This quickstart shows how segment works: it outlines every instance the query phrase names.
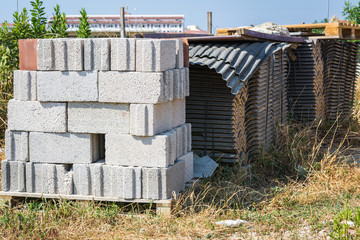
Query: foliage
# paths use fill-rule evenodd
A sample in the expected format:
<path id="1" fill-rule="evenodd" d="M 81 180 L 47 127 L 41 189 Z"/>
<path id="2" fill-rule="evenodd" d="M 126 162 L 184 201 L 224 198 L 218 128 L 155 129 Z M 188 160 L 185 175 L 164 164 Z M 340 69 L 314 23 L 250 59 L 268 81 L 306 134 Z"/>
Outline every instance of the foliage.
<path id="1" fill-rule="evenodd" d="M 46 26 L 47 20 L 45 16 L 45 9 L 43 6 L 42 8 L 43 2 L 39 0 L 35 0 L 30 2 L 33 8 L 33 9 L 30 10 L 32 18 L 31 19 L 32 38 L 44 38 L 47 32 Z"/>
<path id="2" fill-rule="evenodd" d="M 360 227 L 360 208 L 357 207 L 355 211 L 351 210 L 348 203 L 346 203 L 346 205 L 343 210 L 341 210 L 338 214 L 333 220 L 334 224 L 333 223 L 333 228 L 330 237 L 333 239 L 339 240 L 352 239 L 356 239 L 352 236 L 355 235 L 360 238 Z M 355 229 L 354 228 L 358 229 L 358 231 L 353 231 L 354 233 L 353 235 L 351 229 Z"/>
<path id="3" fill-rule="evenodd" d="M 344 12 L 342 12 L 345 17 L 346 20 L 352 21 L 356 24 L 360 24 L 360 1 L 359 1 L 357 6 L 350 3 L 350 1 L 346 1 L 345 4 L 343 11 Z"/>
<path id="4" fill-rule="evenodd" d="M 312 32 L 318 34 L 324 34 L 324 29 L 313 29 Z M 330 21 L 326 18 L 324 18 L 324 19 L 319 22 L 321 23 L 327 23 Z M 313 23 L 315 23 L 313 24 L 319 23 L 316 19 Z"/>
<path id="5" fill-rule="evenodd" d="M 65 38 L 69 35 L 68 34 L 66 31 L 68 29 L 66 20 L 66 16 L 65 13 L 61 13 L 60 10 L 60 6 L 57 4 L 54 8 L 53 19 L 52 23 L 51 21 L 50 32 L 56 35 L 56 37 Z"/>
<path id="6" fill-rule="evenodd" d="M 79 24 L 79 29 L 77 31 L 77 37 L 82 38 L 89 38 L 91 34 L 90 25 L 88 21 L 87 13 L 86 12 L 84 8 L 82 8 L 80 12 L 81 16 L 79 19 L 80 23 Z"/>

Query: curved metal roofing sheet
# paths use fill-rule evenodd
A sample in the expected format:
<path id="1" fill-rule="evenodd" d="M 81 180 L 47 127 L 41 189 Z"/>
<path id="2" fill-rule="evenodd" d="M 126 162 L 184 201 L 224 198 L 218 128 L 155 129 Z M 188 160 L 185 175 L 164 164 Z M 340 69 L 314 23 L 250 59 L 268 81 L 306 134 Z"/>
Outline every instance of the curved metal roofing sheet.
<path id="1" fill-rule="evenodd" d="M 244 84 L 272 54 L 280 50 L 285 50 L 292 45 L 288 43 L 268 42 L 244 42 L 240 43 L 194 43 L 190 44 L 189 56 L 191 65 L 196 65 L 207 66 L 211 69 L 215 69 L 217 73 L 221 74 L 223 79 L 227 82 L 227 86 L 231 89 L 232 94 L 236 95 Z"/>

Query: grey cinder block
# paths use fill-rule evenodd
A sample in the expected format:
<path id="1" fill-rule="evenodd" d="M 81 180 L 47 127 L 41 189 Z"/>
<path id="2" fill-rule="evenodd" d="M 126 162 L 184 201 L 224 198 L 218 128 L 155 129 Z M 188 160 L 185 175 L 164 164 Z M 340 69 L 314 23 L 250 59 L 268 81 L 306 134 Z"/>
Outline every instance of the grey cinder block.
<path id="1" fill-rule="evenodd" d="M 111 41 L 111 70 L 114 71 L 135 71 L 135 43 L 136 39 L 130 39 L 112 38 Z"/>
<path id="2" fill-rule="evenodd" d="M 142 190 L 141 188 L 142 186 L 141 182 L 142 178 L 142 172 L 141 168 L 137 167 L 124 167 L 123 172 L 124 176 L 123 183 L 124 184 L 123 191 L 123 195 L 125 199 L 137 199 L 141 198 Z"/>
<path id="3" fill-rule="evenodd" d="M 126 103 L 154 103 L 152 104 L 163 102 L 167 100 L 166 92 L 166 86 L 164 82 L 164 78 L 163 73 L 150 73 L 128 72 L 106 71 L 99 71 L 99 102 Z"/>
<path id="4" fill-rule="evenodd" d="M 185 130 L 184 125 L 180 125 L 182 126 L 177 127 L 174 129 L 176 132 L 176 139 L 177 137 L 176 144 L 177 142 L 176 147 L 177 151 L 176 158 L 178 158 L 184 154 L 185 153 L 184 151 L 185 141 L 184 143 L 185 135 Z"/>
<path id="5" fill-rule="evenodd" d="M 56 165 L 54 164 L 44 164 L 44 166 L 42 167 L 46 168 L 46 173 L 43 175 L 44 181 L 43 181 L 45 185 L 44 193 L 53 194 L 57 193 L 56 192 L 56 182 L 57 178 L 56 173 Z"/>
<path id="6" fill-rule="evenodd" d="M 90 170 L 89 165 L 81 164 L 74 164 L 73 167 L 73 174 L 74 178 L 73 180 L 74 194 L 79 195 L 90 195 L 91 193 L 91 181 Z"/>
<path id="7" fill-rule="evenodd" d="M 28 101 L 36 101 L 37 99 L 37 72 L 35 71 L 25 71 L 15 70 L 14 73 L 14 98 L 15 100 Z"/>
<path id="8" fill-rule="evenodd" d="M 185 125 L 187 129 L 187 134 L 185 142 L 186 140 L 186 147 L 187 145 L 185 152 L 191 152 L 192 148 L 192 127 L 190 123 L 186 123 Z"/>
<path id="9" fill-rule="evenodd" d="M 55 63 L 54 70 L 63 71 L 83 71 L 83 39 L 63 39 L 51 39 L 54 45 L 55 53 Z"/>
<path id="10" fill-rule="evenodd" d="M 42 103 L 34 101 L 24 101 L 10 100 L 8 104 L 8 129 L 16 131 L 32 131 L 55 132 L 67 132 L 66 119 L 66 103 Z"/>
<path id="11" fill-rule="evenodd" d="M 141 72 L 158 72 L 165 71 L 170 69 L 174 69 L 176 66 L 176 40 L 150 39 L 152 40 L 136 40 L 136 71 Z"/>
<path id="12" fill-rule="evenodd" d="M 109 197 L 119 198 L 123 198 L 124 187 L 131 187 L 129 186 L 124 186 L 124 175 L 123 173 L 124 167 L 118 166 L 103 165 L 103 180 L 104 192 L 104 196 Z"/>
<path id="13" fill-rule="evenodd" d="M 181 98 L 183 99 L 178 99 L 173 101 L 172 104 L 173 108 L 172 113 L 173 114 L 172 121 L 172 126 L 175 127 L 179 126 L 185 123 L 186 119 L 186 105 L 185 98 Z"/>
<path id="14" fill-rule="evenodd" d="M 11 131 L 7 130 L 5 133 L 5 155 L 7 160 L 12 161 L 29 161 L 29 148 L 28 150 L 29 137 L 28 139 L 29 133 L 27 132 L 23 132 Z"/>
<path id="15" fill-rule="evenodd" d="M 98 85 L 97 72 L 95 71 L 70 72 L 50 71 L 39 71 L 37 74 L 37 84 L 38 101 L 59 101 L 68 102 L 85 101 L 89 102 L 98 100 Z"/>
<path id="16" fill-rule="evenodd" d="M 4 160 L 2 161 L 1 162 L 1 185 L 2 191 L 9 191 L 10 189 L 10 165 L 9 161 Z"/>
<path id="17" fill-rule="evenodd" d="M 56 191 L 58 194 L 62 194 L 69 195 L 73 194 L 73 170 L 71 169 L 68 170 L 63 164 L 60 165 L 56 164 L 56 170 L 57 186 Z"/>
<path id="18" fill-rule="evenodd" d="M 35 191 L 35 176 L 34 163 L 30 162 L 27 162 L 25 168 L 26 166 L 26 191 L 30 193 L 36 192 Z"/>
<path id="19" fill-rule="evenodd" d="M 99 38 L 97 39 L 85 39 L 84 42 L 84 69 L 87 70 L 110 70 L 110 39 Z"/>
<path id="20" fill-rule="evenodd" d="M 69 132 L 84 133 L 129 133 L 130 117 L 130 113 L 129 104 L 89 103 L 68 103 L 68 128 Z"/>
<path id="21" fill-rule="evenodd" d="M 166 94 L 166 99 L 169 101 L 173 101 L 174 97 L 174 72 L 173 70 L 169 70 L 164 72 L 165 84 L 166 88 L 165 86 L 166 91 L 165 96 Z"/>
<path id="22" fill-rule="evenodd" d="M 167 168 L 142 168 L 143 176 L 142 180 L 143 184 L 142 193 L 143 198 L 148 199 L 170 199 L 173 193 L 178 194 L 184 187 L 184 181 L 185 161 L 177 161 L 174 165 Z"/>
<path id="23" fill-rule="evenodd" d="M 90 166 L 91 184 L 91 189 L 92 195 L 97 196 L 103 196 L 103 189 L 104 191 L 103 180 L 104 180 L 103 173 L 102 165 L 100 164 L 91 164 Z"/>
<path id="24" fill-rule="evenodd" d="M 185 165 L 185 170 L 184 175 L 185 173 L 184 179 L 185 183 L 189 181 L 194 178 L 193 169 L 193 152 L 188 152 L 188 153 L 184 155 L 179 157 L 178 160 L 180 161 L 184 161 Z"/>
<path id="25" fill-rule="evenodd" d="M 180 69 L 174 69 L 173 72 L 173 99 L 180 99 L 181 97 L 181 86 L 182 88 L 181 81 L 181 73 Z"/>
<path id="26" fill-rule="evenodd" d="M 189 72 L 189 68 L 185 68 L 185 95 L 186 97 L 190 96 L 190 81 Z"/>
<path id="27" fill-rule="evenodd" d="M 182 39 L 176 39 L 176 68 L 183 68 L 184 66 L 184 58 L 183 47 L 183 43 Z"/>
<path id="28" fill-rule="evenodd" d="M 167 131 L 173 128 L 173 113 L 172 102 L 164 102 L 166 103 L 154 104 L 130 104 L 130 134 L 137 136 L 153 136 L 159 133 Z"/>
<path id="29" fill-rule="evenodd" d="M 55 51 L 54 42 L 50 39 L 38 39 L 37 44 L 37 69 L 40 71 L 48 71 L 55 70 Z"/>
<path id="30" fill-rule="evenodd" d="M 166 132 L 161 134 L 162 135 L 167 135 L 165 136 L 169 137 L 170 144 L 169 151 L 170 158 L 169 161 L 169 165 L 173 165 L 177 157 L 177 138 L 176 131 L 172 129 L 172 130 Z"/>
<path id="31" fill-rule="evenodd" d="M 153 137 L 139 137 L 126 134 L 105 134 L 106 160 L 105 158 L 106 164 L 115 165 L 141 166 L 156 167 L 166 167 L 172 162 L 171 155 L 171 142 L 169 134 L 156 135 Z"/>
<path id="32" fill-rule="evenodd" d="M 93 143 L 97 139 L 96 135 L 88 134 L 62 133 L 64 134 L 57 133 L 53 133 L 31 132 L 29 136 L 30 161 L 40 163 L 54 163 L 63 164 L 86 163 L 91 163 L 98 160 L 99 154 Z"/>

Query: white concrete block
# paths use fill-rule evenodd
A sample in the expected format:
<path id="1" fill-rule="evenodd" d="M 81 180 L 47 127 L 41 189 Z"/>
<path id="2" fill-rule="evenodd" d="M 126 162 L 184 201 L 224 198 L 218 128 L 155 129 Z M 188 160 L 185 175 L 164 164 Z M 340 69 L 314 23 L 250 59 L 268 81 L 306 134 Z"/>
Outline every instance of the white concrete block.
<path id="1" fill-rule="evenodd" d="M 58 39 L 51 39 L 54 45 L 55 61 L 54 71 L 55 70 L 65 70 L 67 67 L 67 46 L 66 39 L 62 38 Z"/>
<path id="2" fill-rule="evenodd" d="M 97 196 L 103 196 L 104 189 L 103 180 L 104 179 L 103 174 L 103 169 L 101 164 L 95 163 L 97 164 L 91 164 L 90 166 L 91 184 L 91 191 L 92 195 Z"/>
<path id="3" fill-rule="evenodd" d="M 29 138 L 28 140 L 29 133 L 27 132 L 21 132 L 11 131 L 7 130 L 5 133 L 5 155 L 7 160 L 12 161 L 29 161 L 29 151 L 28 146 Z"/>
<path id="4" fill-rule="evenodd" d="M 67 49 L 66 60 L 66 64 L 67 62 L 65 69 L 62 70 L 67 71 L 83 71 L 84 69 L 84 61 L 83 56 L 84 56 L 83 52 L 84 44 L 84 40 L 82 39 L 73 39 L 69 38 L 71 39 L 66 39 Z"/>
<path id="5" fill-rule="evenodd" d="M 186 141 L 186 147 L 185 152 L 191 152 L 192 148 L 192 127 L 190 123 L 186 123 L 185 125 L 187 130 L 186 134 L 187 133 L 185 141 Z"/>
<path id="6" fill-rule="evenodd" d="M 140 167 L 124 167 L 123 170 L 124 177 L 123 180 L 123 195 L 125 199 L 138 199 L 142 197 L 142 183 L 141 185 L 142 177 L 142 171 Z"/>
<path id="7" fill-rule="evenodd" d="M 182 93 L 181 86 L 182 88 L 181 81 L 181 73 L 180 69 L 174 69 L 173 72 L 173 99 L 180 99 L 181 97 L 181 91 Z"/>
<path id="8" fill-rule="evenodd" d="M 35 191 L 35 181 L 34 177 L 35 177 L 34 163 L 30 162 L 27 162 L 26 165 L 26 191 L 30 193 L 36 192 Z"/>
<path id="9" fill-rule="evenodd" d="M 43 169 L 46 168 L 46 172 L 43 176 L 43 177 L 45 181 L 43 181 L 45 189 L 44 188 L 44 193 L 53 194 L 57 193 L 56 192 L 56 182 L 57 178 L 56 173 L 56 165 L 54 164 L 44 164 Z"/>
<path id="10" fill-rule="evenodd" d="M 165 71 L 170 69 L 174 69 L 176 66 L 176 40 L 152 39 L 148 39 L 144 40 L 136 40 L 136 71 L 141 72 L 158 72 Z"/>
<path id="11" fill-rule="evenodd" d="M 62 164 L 56 164 L 56 176 L 57 180 L 56 189 L 56 193 L 61 194 L 69 195 L 73 194 L 73 170 L 68 168 L 70 167 Z"/>
<path id="12" fill-rule="evenodd" d="M 176 68 L 183 68 L 184 66 L 184 56 L 183 47 L 183 43 L 182 39 L 176 39 Z"/>
<path id="13" fill-rule="evenodd" d="M 190 96 L 190 81 L 189 72 L 189 68 L 185 68 L 185 95 L 186 97 Z"/>
<path id="14" fill-rule="evenodd" d="M 103 165 L 103 176 L 104 196 L 109 197 L 119 198 L 123 198 L 124 188 L 131 188 L 131 186 L 124 186 L 124 167 L 118 166 Z"/>
<path id="15" fill-rule="evenodd" d="M 172 130 L 163 133 L 160 135 L 164 135 L 168 137 L 169 137 L 170 145 L 170 150 L 169 155 L 170 153 L 170 158 L 169 165 L 173 165 L 174 164 L 177 157 L 177 138 L 176 131 L 172 129 Z"/>
<path id="16" fill-rule="evenodd" d="M 172 106 L 172 102 L 164 102 L 166 103 L 154 104 L 130 104 L 130 134 L 137 136 L 153 136 L 159 133 L 167 131 L 173 128 L 173 123 L 172 116 L 173 118 Z"/>
<path id="17" fill-rule="evenodd" d="M 38 39 L 37 42 L 37 69 L 40 71 L 48 71 L 55 70 L 55 51 L 54 42 L 50 39 Z"/>
<path id="18" fill-rule="evenodd" d="M 183 161 L 185 162 L 185 166 L 184 173 L 185 174 L 184 179 L 185 183 L 193 179 L 194 175 L 193 170 L 193 164 L 194 166 L 193 159 L 193 152 L 188 152 L 188 153 L 184 155 L 179 157 L 178 160 L 179 161 Z"/>
<path id="19" fill-rule="evenodd" d="M 180 81 L 179 94 L 179 98 L 184 98 L 186 94 L 186 72 L 185 68 L 181 68 L 183 69 L 180 69 Z"/>
<path id="20" fill-rule="evenodd" d="M 98 149 L 94 147 L 93 141 L 97 140 L 96 135 L 88 134 L 62 133 L 64 134 L 54 133 L 31 132 L 29 136 L 30 162 L 45 163 L 69 164 L 80 163 L 90 163 L 94 162 L 98 160 L 99 154 Z"/>
<path id="21" fill-rule="evenodd" d="M 177 194 L 184 189 L 184 177 L 185 161 L 177 161 L 174 165 L 167 168 L 142 168 L 143 176 L 142 180 L 143 184 L 143 189 L 142 197 L 146 199 L 170 199 L 173 192 Z"/>
<path id="22" fill-rule="evenodd" d="M 3 160 L 1 164 L 2 170 L 1 168 L 2 174 L 2 191 L 19 192 L 23 192 L 26 190 L 25 179 L 25 162 L 11 161 L 9 161 Z"/>
<path id="23" fill-rule="evenodd" d="M 39 71 L 37 74 L 37 84 L 38 101 L 52 101 L 75 102 L 85 101 L 89 102 L 94 101 L 98 101 L 98 82 L 97 77 L 98 73 L 95 71 L 69 72 L 50 71 Z"/>
<path id="24" fill-rule="evenodd" d="M 91 181 L 90 170 L 89 165 L 85 164 L 75 164 L 73 165 L 74 185 L 74 194 L 79 195 L 90 195 L 91 193 Z"/>
<path id="25" fill-rule="evenodd" d="M 183 155 L 185 153 L 184 149 L 185 143 L 184 138 L 185 140 L 185 130 L 184 125 L 182 125 L 174 129 L 176 132 L 176 139 L 177 137 L 176 144 L 176 149 L 177 153 L 176 155 L 176 159 Z"/>
<path id="26" fill-rule="evenodd" d="M 1 185 L 2 191 L 9 191 L 10 189 L 10 162 L 5 160 L 2 160 L 1 163 Z"/>
<path id="27" fill-rule="evenodd" d="M 42 103 L 34 101 L 24 101 L 10 100 L 8 104 L 8 129 L 16 131 L 31 131 L 54 132 L 67 132 L 66 115 L 66 103 Z"/>
<path id="28" fill-rule="evenodd" d="M 100 38 L 96 38 L 98 39 L 85 39 L 84 42 L 84 65 L 85 70 L 110 70 L 110 39 Z"/>
<path id="29" fill-rule="evenodd" d="M 68 103 L 68 126 L 69 132 L 84 133 L 129 133 L 130 117 L 130 113 L 129 104 L 116 104 L 94 103 Z"/>
<path id="30" fill-rule="evenodd" d="M 36 101 L 37 99 L 37 72 L 35 71 L 25 71 L 15 70 L 14 73 L 14 98 L 15 100 L 28 101 Z"/>
<path id="31" fill-rule="evenodd" d="M 174 72 L 173 70 L 169 70 L 164 72 L 165 84 L 166 88 L 165 86 L 166 93 L 165 91 L 166 99 L 169 101 L 173 101 L 174 97 Z"/>
<path id="32" fill-rule="evenodd" d="M 111 70 L 114 71 L 135 71 L 135 43 L 136 39 L 130 39 L 112 38 L 111 41 Z"/>
<path id="33" fill-rule="evenodd" d="M 172 104 L 173 109 L 172 112 L 173 113 L 172 120 L 172 126 L 175 127 L 179 126 L 185 123 L 186 119 L 186 105 L 185 98 L 181 98 L 183 99 L 178 99 L 173 101 Z"/>
<path id="34" fill-rule="evenodd" d="M 124 134 L 106 134 L 105 138 L 106 156 L 106 164 L 113 165 L 136 166 L 161 167 L 166 167 L 174 160 L 170 158 L 174 155 L 171 152 L 172 149 L 170 136 L 168 136 L 172 134 L 165 134 L 157 135 L 153 137 L 140 137 Z"/>
<path id="35" fill-rule="evenodd" d="M 167 99 L 166 93 L 167 91 L 164 79 L 163 73 L 147 73 L 131 72 L 101 71 L 99 74 L 99 102 L 131 103 L 158 103 L 166 101 Z"/>

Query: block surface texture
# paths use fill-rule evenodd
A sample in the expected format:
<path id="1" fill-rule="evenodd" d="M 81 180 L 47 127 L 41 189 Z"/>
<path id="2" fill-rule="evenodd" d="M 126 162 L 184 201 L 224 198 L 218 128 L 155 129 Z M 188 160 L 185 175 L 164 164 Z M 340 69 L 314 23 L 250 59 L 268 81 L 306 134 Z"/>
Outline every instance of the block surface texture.
<path id="1" fill-rule="evenodd" d="M 136 39 L 130 39 L 112 38 L 111 41 L 111 70 L 114 71 L 135 71 L 135 43 Z"/>
<path id="2" fill-rule="evenodd" d="M 188 152 L 187 154 L 180 156 L 178 160 L 183 161 L 185 162 L 184 177 L 184 179 L 185 183 L 193 179 L 194 176 L 193 171 L 193 152 Z"/>
<path id="3" fill-rule="evenodd" d="M 25 71 L 15 70 L 14 73 L 14 98 L 15 100 L 28 101 L 36 101 L 37 99 L 37 72 L 35 71 Z"/>
<path id="4" fill-rule="evenodd" d="M 24 101 L 10 100 L 8 106 L 8 130 L 29 131 L 54 132 L 66 132 L 67 128 L 66 119 L 66 103 L 42 103 L 34 101 Z"/>
<path id="5" fill-rule="evenodd" d="M 64 163 L 68 164 L 81 163 L 91 163 L 98 160 L 99 154 L 96 148 L 97 146 L 96 140 L 97 140 L 95 135 L 87 134 L 63 133 L 64 134 L 54 133 L 49 133 L 31 132 L 29 136 L 30 160 L 31 162 L 46 163 Z"/>
<path id="6" fill-rule="evenodd" d="M 94 103 L 68 103 L 68 126 L 69 132 L 86 133 L 129 133 L 129 104 L 116 104 Z"/>
<path id="7" fill-rule="evenodd" d="M 170 69 L 174 69 L 176 66 L 176 40 L 165 40 L 154 39 L 150 40 L 136 40 L 136 71 L 141 72 L 158 72 L 165 71 Z"/>
<path id="8" fill-rule="evenodd" d="M 29 161 L 29 150 L 28 146 L 29 140 L 29 133 L 27 132 L 21 132 L 11 131 L 7 130 L 5 133 L 5 155 L 7 160 L 10 161 Z"/>
<path id="9" fill-rule="evenodd" d="M 98 100 L 98 89 L 97 72 L 93 71 L 73 72 L 47 71 L 39 71 L 37 74 L 37 83 L 38 101 L 53 101 L 74 102 L 85 101 L 89 102 Z"/>
<path id="10" fill-rule="evenodd" d="M 163 73 L 150 73 L 128 72 L 106 71 L 100 71 L 99 74 L 99 102 L 129 103 L 159 103 L 167 100 L 169 98 L 166 94 L 167 89 L 165 84 L 164 79 Z"/>
<path id="11" fill-rule="evenodd" d="M 110 70 L 110 39 L 100 38 L 96 39 L 85 39 L 84 42 L 84 56 L 85 70 Z"/>
<path id="12" fill-rule="evenodd" d="M 173 159 L 170 158 L 173 156 L 171 150 L 175 148 L 172 147 L 171 134 L 167 134 L 163 134 L 154 136 L 155 137 L 139 137 L 126 134 L 108 134 L 105 136 L 106 158 L 106 164 L 112 165 L 133 166 L 164 167 L 167 167 Z"/>

